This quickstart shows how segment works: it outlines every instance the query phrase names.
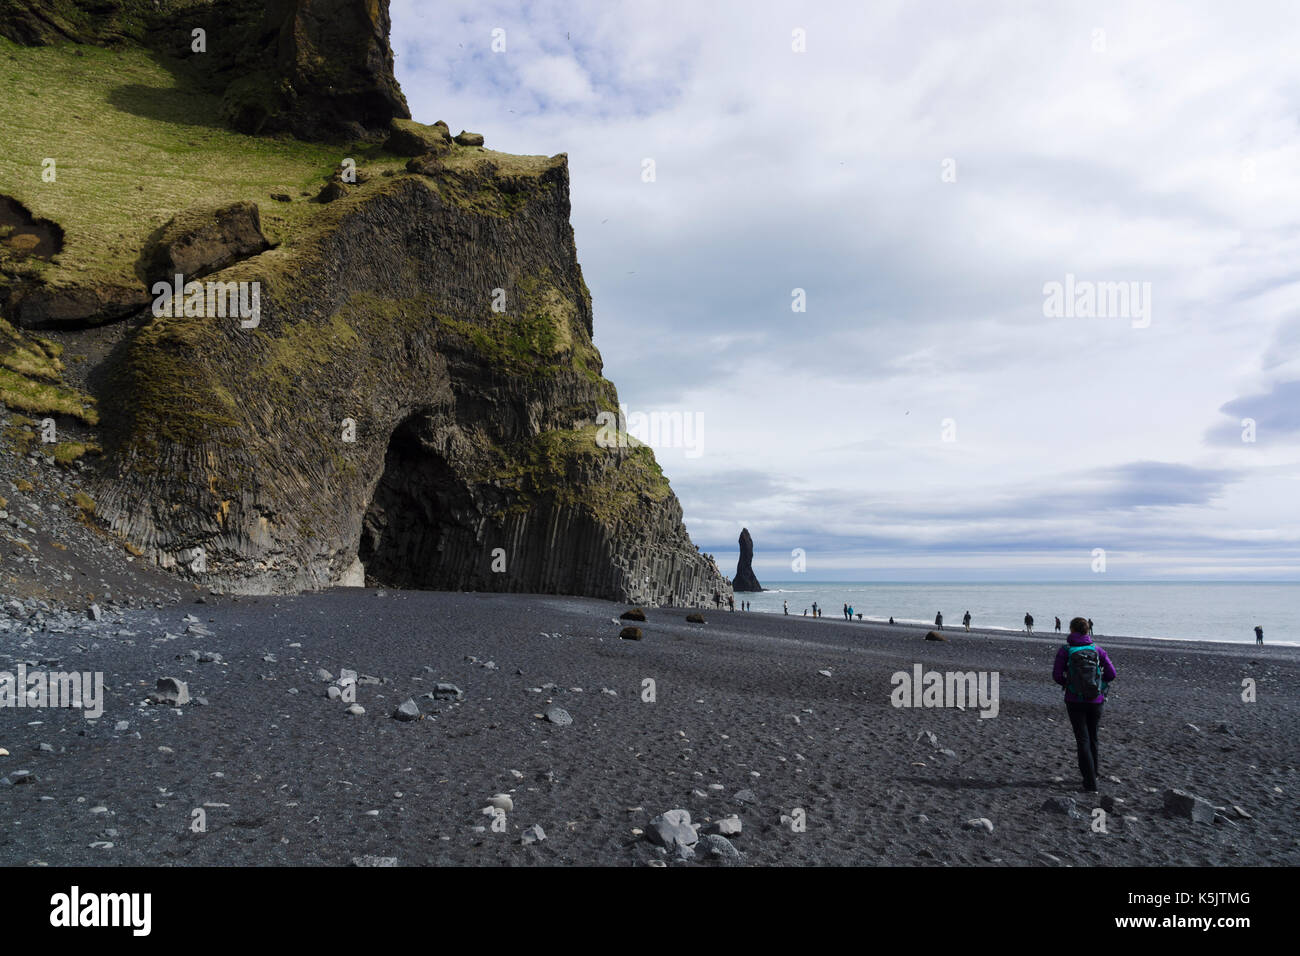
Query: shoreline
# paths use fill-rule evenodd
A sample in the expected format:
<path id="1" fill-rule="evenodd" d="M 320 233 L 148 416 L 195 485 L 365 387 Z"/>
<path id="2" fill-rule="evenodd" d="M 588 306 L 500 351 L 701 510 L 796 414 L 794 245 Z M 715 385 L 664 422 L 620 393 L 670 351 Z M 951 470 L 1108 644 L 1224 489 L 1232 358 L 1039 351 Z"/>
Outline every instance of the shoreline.
<path id="1" fill-rule="evenodd" d="M 1219 638 L 1191 638 L 1144 635 L 1093 634 L 1096 641 L 1109 640 L 1173 642 L 1195 644 L 1212 644 L 1256 648 L 1279 647 L 1300 650 L 1300 642 L 1268 641 L 1260 645 L 1248 640 L 1237 641 Z M 758 614 L 821 623 L 825 622 L 849 625 L 888 628 L 892 627 L 926 631 L 935 629 L 933 623 L 913 620 L 897 620 L 891 625 L 887 619 L 868 618 L 864 616 L 862 620 L 845 621 L 841 615 L 834 616 L 826 615 L 819 619 L 801 615 L 784 615 L 780 611 L 760 610 L 734 612 L 738 614 Z M 971 627 L 970 634 L 983 634 L 989 636 L 1019 636 L 1036 639 L 1052 637 L 1063 641 L 1068 636 L 1064 630 L 1058 634 L 1053 631 L 1039 631 L 1029 634 L 1022 628 L 1018 629 L 1007 627 Z M 941 632 L 948 635 L 967 633 L 961 625 L 945 625 Z M 729 613 L 724 609 L 717 613 Z"/>

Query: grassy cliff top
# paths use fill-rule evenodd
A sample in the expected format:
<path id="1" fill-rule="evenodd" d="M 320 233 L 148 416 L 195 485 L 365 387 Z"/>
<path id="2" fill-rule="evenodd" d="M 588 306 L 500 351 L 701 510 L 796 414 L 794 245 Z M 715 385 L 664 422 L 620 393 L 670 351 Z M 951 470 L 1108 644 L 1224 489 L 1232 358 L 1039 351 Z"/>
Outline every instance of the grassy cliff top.
<path id="1" fill-rule="evenodd" d="M 293 139 L 243 135 L 221 125 L 219 97 L 202 91 L 179 66 L 173 73 L 148 51 L 128 45 L 114 49 L 70 44 L 27 48 L 0 37 L 0 87 L 6 91 L 0 122 L 0 190 L 22 202 L 35 217 L 51 219 L 65 230 L 64 248 L 51 263 L 27 261 L 53 285 L 105 282 L 137 286 L 135 264 L 148 235 L 184 208 L 250 199 L 259 204 L 263 231 L 271 242 L 290 250 L 328 206 L 310 202 L 344 159 L 350 157 L 370 177 L 403 170 L 407 160 L 372 145 L 328 146 Z M 488 159 L 507 175 L 538 175 L 557 162 L 553 158 L 512 156 L 475 147 L 455 147 L 443 163 L 451 171 L 465 171 Z M 43 160 L 56 160 L 56 181 L 42 181 Z M 292 202 L 272 201 L 271 194 L 288 194 Z"/>

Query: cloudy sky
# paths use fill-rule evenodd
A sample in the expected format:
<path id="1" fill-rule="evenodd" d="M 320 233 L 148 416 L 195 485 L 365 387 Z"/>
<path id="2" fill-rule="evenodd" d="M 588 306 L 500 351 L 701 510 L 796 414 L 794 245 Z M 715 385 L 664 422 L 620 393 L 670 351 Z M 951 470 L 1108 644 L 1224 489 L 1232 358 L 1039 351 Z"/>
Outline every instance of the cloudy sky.
<path id="1" fill-rule="evenodd" d="M 397 73 L 416 119 L 484 133 L 491 149 L 570 157 L 575 240 L 595 306 L 596 344 L 629 412 L 690 415 L 696 448 L 657 448 L 698 545 L 730 564 L 742 525 L 755 537 L 759 578 L 789 579 L 792 548 L 805 550 L 808 579 L 1094 579 L 1094 549 L 1105 549 L 1107 578 L 1300 580 L 1300 74 L 1289 3 L 845 3 L 392 0 Z M 1050 283 L 1068 288 L 1071 308 L 1053 309 Z"/>

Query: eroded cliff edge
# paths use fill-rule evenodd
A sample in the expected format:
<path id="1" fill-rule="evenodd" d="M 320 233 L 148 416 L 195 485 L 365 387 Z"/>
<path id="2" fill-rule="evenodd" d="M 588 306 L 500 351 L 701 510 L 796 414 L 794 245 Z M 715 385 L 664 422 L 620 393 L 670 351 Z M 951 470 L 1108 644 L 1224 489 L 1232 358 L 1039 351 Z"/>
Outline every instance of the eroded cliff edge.
<path id="1" fill-rule="evenodd" d="M 31 220 L 57 223 L 64 245 L 49 257 L 24 254 L 21 225 L 0 260 L 0 299 L 22 348 L 85 352 L 76 370 L 42 368 L 41 388 L 56 390 L 62 404 L 19 398 L 21 413 L 54 417 L 89 455 L 96 519 L 134 552 L 216 591 L 279 592 L 361 582 L 391 586 L 569 593 L 648 603 L 702 604 L 727 585 L 714 564 L 689 542 L 677 501 L 648 448 L 599 446 L 595 416 L 618 406 L 592 341 L 592 309 L 570 228 L 567 158 L 514 157 L 452 140 L 445 128 L 404 122 L 393 104 L 386 3 L 299 0 L 270 6 L 299 23 L 340 7 L 382 29 L 381 56 L 368 59 L 380 100 L 362 90 L 327 101 L 328 131 L 370 132 L 339 150 L 230 132 L 208 136 L 233 169 L 230 181 L 179 208 L 162 187 L 128 226 L 119 209 L 79 211 L 99 193 L 87 188 L 76 204 L 58 190 L 0 182 Z M 181 232 L 219 247 L 231 200 L 247 208 L 268 238 L 201 279 L 260 290 L 256 321 L 206 313 L 157 316 L 147 305 L 154 264 L 185 258 L 160 247 Z M 229 91 L 164 60 L 188 106 L 230 118 Z M 299 84 L 277 114 L 276 127 L 299 134 L 322 101 Z M 86 48 L 89 73 L 107 57 L 148 70 L 133 40 L 117 32 L 109 50 Z M 294 176 L 301 160 L 301 180 L 273 199 L 258 175 Z M 58 47 L 27 63 L 33 82 L 60 63 Z M 152 120 L 120 91 L 109 92 L 133 124 Z M 239 180 L 240 150 L 274 150 Z M 179 35 L 185 21 L 168 20 L 148 32 L 155 37 Z M 83 33 L 104 22 L 98 13 L 76 21 Z M 109 249 L 111 230 L 132 229 Z M 39 147 L 25 160 L 40 170 Z"/>

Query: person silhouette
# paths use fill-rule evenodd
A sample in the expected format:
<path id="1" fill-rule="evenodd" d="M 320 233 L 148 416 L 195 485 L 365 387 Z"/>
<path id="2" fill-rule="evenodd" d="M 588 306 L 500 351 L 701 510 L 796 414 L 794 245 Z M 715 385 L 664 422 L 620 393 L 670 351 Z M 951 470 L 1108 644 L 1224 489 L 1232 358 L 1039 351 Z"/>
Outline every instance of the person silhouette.
<path id="1" fill-rule="evenodd" d="M 1263 627 L 1257 625 L 1254 629 L 1257 645 L 1263 645 Z"/>

